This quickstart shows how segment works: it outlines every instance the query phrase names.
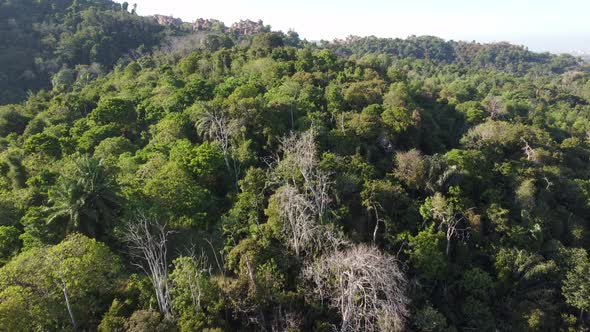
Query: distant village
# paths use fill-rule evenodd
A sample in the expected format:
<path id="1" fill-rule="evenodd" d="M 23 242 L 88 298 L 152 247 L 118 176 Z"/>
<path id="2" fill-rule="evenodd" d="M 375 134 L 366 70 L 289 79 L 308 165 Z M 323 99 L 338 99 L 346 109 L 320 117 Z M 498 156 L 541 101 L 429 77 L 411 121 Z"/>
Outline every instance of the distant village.
<path id="1" fill-rule="evenodd" d="M 250 20 L 240 20 L 239 22 L 233 23 L 230 27 L 226 27 L 222 21 L 215 19 L 207 19 L 199 18 L 192 23 L 192 28 L 194 32 L 201 31 L 218 31 L 228 33 L 236 33 L 240 35 L 253 35 L 264 31 L 265 27 L 262 20 L 258 20 L 257 22 Z M 170 16 L 162 15 L 153 15 L 154 19 L 161 25 L 168 25 L 179 26 L 185 23 L 181 19 Z"/>

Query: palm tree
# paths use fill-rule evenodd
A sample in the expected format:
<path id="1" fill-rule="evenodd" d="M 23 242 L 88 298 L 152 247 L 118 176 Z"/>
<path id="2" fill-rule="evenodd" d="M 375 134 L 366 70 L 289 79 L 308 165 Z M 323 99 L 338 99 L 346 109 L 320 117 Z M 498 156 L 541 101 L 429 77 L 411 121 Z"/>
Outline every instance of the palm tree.
<path id="1" fill-rule="evenodd" d="M 497 289 L 498 304 L 504 315 L 515 318 L 522 317 L 527 313 L 536 308 L 542 308 L 546 313 L 557 312 L 557 300 L 560 296 L 559 288 L 558 275 L 559 269 L 555 261 L 546 258 L 541 255 L 521 249 L 507 249 L 503 248 L 498 252 L 496 260 L 496 268 L 498 271 L 500 285 Z"/>
<path id="2" fill-rule="evenodd" d="M 217 142 L 224 156 L 224 160 L 228 171 L 231 175 L 233 169 L 235 179 L 236 189 L 239 176 L 239 168 L 237 162 L 234 158 L 231 158 L 232 140 L 237 131 L 237 127 L 235 122 L 231 121 L 226 113 L 212 105 L 205 105 L 204 109 L 196 115 L 195 127 L 199 135 L 211 141 Z M 230 159 L 233 163 L 233 168 L 230 164 Z"/>
<path id="3" fill-rule="evenodd" d="M 84 156 L 75 160 L 71 174 L 64 174 L 59 178 L 55 187 L 49 191 L 49 203 L 53 205 L 46 210 L 51 213 L 47 223 L 51 223 L 62 220 L 66 220 L 66 232 L 79 231 L 95 237 L 104 235 L 119 207 L 116 191 L 101 160 Z"/>

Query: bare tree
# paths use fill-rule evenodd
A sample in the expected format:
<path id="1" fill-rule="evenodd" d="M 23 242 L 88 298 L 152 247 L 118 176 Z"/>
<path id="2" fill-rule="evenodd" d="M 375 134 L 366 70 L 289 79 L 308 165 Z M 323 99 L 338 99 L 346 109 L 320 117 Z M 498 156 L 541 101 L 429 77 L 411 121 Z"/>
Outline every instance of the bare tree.
<path id="1" fill-rule="evenodd" d="M 182 56 L 186 56 L 198 49 L 203 43 L 206 38 L 206 34 L 202 32 L 196 32 L 191 34 L 179 37 L 168 37 L 160 44 L 159 48 L 155 51 L 155 55 L 165 55 L 176 54 Z"/>
<path id="2" fill-rule="evenodd" d="M 297 331 L 301 330 L 303 318 L 299 313 L 294 312 L 290 312 L 286 310 L 280 305 L 274 311 L 270 324 L 272 332 Z"/>
<path id="3" fill-rule="evenodd" d="M 464 218 L 462 214 L 458 213 L 442 194 L 437 192 L 431 199 L 431 213 L 433 218 L 440 221 L 439 228 L 445 232 L 447 242 L 445 252 L 448 258 L 450 257 L 451 249 L 451 242 L 454 236 L 464 237 L 468 234 L 469 227 L 460 227 L 464 222 Z"/>
<path id="4" fill-rule="evenodd" d="M 298 192 L 297 188 L 290 185 L 286 185 L 278 189 L 275 195 L 278 204 L 280 216 L 284 220 L 283 227 L 283 233 L 287 234 L 289 245 L 295 252 L 297 256 L 304 250 L 313 246 L 313 242 L 318 239 L 319 231 L 319 226 L 314 217 L 316 213 L 314 204 L 305 195 Z"/>
<path id="5" fill-rule="evenodd" d="M 177 274 L 172 286 L 180 288 L 186 287 L 189 291 L 193 306 L 197 310 L 201 310 L 201 301 L 204 292 L 203 283 L 204 278 L 212 275 L 212 269 L 206 254 L 202 249 L 198 255 L 195 247 L 193 246 L 189 251 L 188 256 L 179 258 L 181 263 L 181 268 L 175 266 L 174 274 Z M 188 260 L 189 264 L 182 264 L 184 258 Z"/>
<path id="6" fill-rule="evenodd" d="M 166 230 L 166 225 L 151 219 L 140 213 L 126 228 L 124 237 L 129 247 L 131 256 L 135 258 L 134 265 L 140 268 L 149 276 L 156 294 L 159 310 L 166 317 L 171 317 L 172 313 L 167 256 L 167 241 L 172 232 Z"/>
<path id="7" fill-rule="evenodd" d="M 330 196 L 331 182 L 328 174 L 320 169 L 315 142 L 317 133 L 313 128 L 301 134 L 293 133 L 281 140 L 282 157 L 277 157 L 272 165 L 273 171 L 271 178 L 280 186 L 273 197 L 278 205 L 279 215 L 283 222 L 282 232 L 288 240 L 290 246 L 298 256 L 304 252 L 308 253 L 316 249 L 321 250 L 330 246 L 335 248 L 339 247 L 343 240 L 335 233 L 328 229 L 324 221 L 331 200 Z"/>
<path id="8" fill-rule="evenodd" d="M 549 180 L 550 179 L 546 176 L 544 176 L 543 179 L 545 180 L 546 184 L 546 190 L 550 190 L 553 185 L 553 182 Z"/>
<path id="9" fill-rule="evenodd" d="M 538 160 L 536 152 L 529 144 L 527 140 L 522 137 L 521 136 L 521 140 L 524 144 L 523 151 L 529 161 L 537 162 Z"/>
<path id="10" fill-rule="evenodd" d="M 510 123 L 503 121 L 487 121 L 470 129 L 464 136 L 461 141 L 465 146 L 474 149 L 480 149 L 487 145 L 503 145 L 513 139 L 508 135 L 514 131 L 513 127 Z"/>
<path id="11" fill-rule="evenodd" d="M 324 217 L 327 208 L 331 201 L 329 195 L 330 183 L 328 174 L 320 169 L 317 154 L 316 143 L 317 133 L 314 127 L 301 134 L 293 133 L 281 140 L 281 149 L 283 153 L 283 165 L 288 169 L 287 171 L 291 176 L 292 185 L 297 185 L 297 173 L 304 179 L 303 188 L 305 191 L 309 191 L 314 202 L 317 215 L 320 220 Z"/>
<path id="12" fill-rule="evenodd" d="M 314 201 L 310 197 L 310 196 L 300 192 L 297 188 L 289 184 L 286 184 L 278 189 L 272 199 L 277 202 L 278 215 L 282 221 L 281 228 L 281 232 L 287 240 L 288 246 L 298 255 L 308 254 L 312 252 L 333 251 L 348 243 L 339 231 L 335 229 L 329 224 L 320 222 Z"/>
<path id="13" fill-rule="evenodd" d="M 466 230 L 465 228 L 459 228 L 459 226 L 463 220 L 463 217 L 456 214 L 451 215 L 443 217 L 443 218 L 440 224 L 440 228 L 445 230 L 446 240 L 447 240 L 446 245 L 445 254 L 446 252 L 447 257 L 450 257 L 451 251 L 451 242 L 453 237 L 457 235 L 463 235 Z"/>
<path id="14" fill-rule="evenodd" d="M 47 261 L 47 266 L 51 268 L 53 276 L 53 282 L 60 290 L 63 293 L 64 299 L 69 316 L 73 331 L 78 331 L 77 322 L 74 313 L 70 296 L 71 292 L 68 288 L 68 281 L 66 277 L 66 271 L 68 271 L 68 267 L 64 265 L 66 258 L 61 251 L 56 255 L 47 255 L 44 253 L 43 261 Z M 75 255 L 80 255 L 80 253 L 76 252 Z"/>
<path id="15" fill-rule="evenodd" d="M 407 280 L 403 273 L 398 267 L 395 257 L 383 253 L 373 246 L 361 244 L 352 247 L 344 251 L 336 251 L 321 258 L 315 263 L 304 270 L 304 276 L 316 284 L 315 295 L 323 300 L 327 300 L 330 306 L 338 310 L 342 319 L 341 332 L 350 331 L 400 331 L 404 329 L 405 321 L 409 312 L 408 307 L 409 300 L 406 294 Z"/>
<path id="16" fill-rule="evenodd" d="M 373 232 L 373 243 L 376 244 L 379 227 L 380 223 L 385 223 L 385 218 L 381 217 L 380 213 L 383 209 L 382 205 L 378 202 L 375 196 L 375 191 L 371 190 L 368 198 L 364 200 L 363 199 L 363 203 L 366 207 L 369 213 L 373 211 L 375 218 L 375 226 Z"/>

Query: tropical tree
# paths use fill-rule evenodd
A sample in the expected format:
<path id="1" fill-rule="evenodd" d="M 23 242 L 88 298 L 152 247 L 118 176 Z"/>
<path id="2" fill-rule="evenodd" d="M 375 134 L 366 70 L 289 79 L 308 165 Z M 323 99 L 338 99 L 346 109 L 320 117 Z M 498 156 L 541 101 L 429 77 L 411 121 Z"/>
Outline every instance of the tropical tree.
<path id="1" fill-rule="evenodd" d="M 0 288 L 7 290 L 4 295 L 2 303 L 18 306 L 23 310 L 23 315 L 32 315 L 33 321 L 18 323 L 33 327 L 38 325 L 44 329 L 63 329 L 65 324 L 70 324 L 73 330 L 88 328 L 92 315 L 107 309 L 100 307 L 101 300 L 107 299 L 112 296 L 116 279 L 121 269 L 119 258 L 110 251 L 107 246 L 83 235 L 76 233 L 70 235 L 63 241 L 55 246 L 33 249 L 18 255 L 0 270 Z M 10 319 L 3 314 L 10 314 L 8 307 L 0 305 L 0 321 Z M 23 288 L 19 293 L 10 293 L 8 289 L 17 290 L 11 287 Z M 67 315 L 62 322 L 60 314 L 64 308 Z M 20 299 L 22 295 L 27 296 L 25 305 Z"/>
<path id="2" fill-rule="evenodd" d="M 66 232 L 79 231 L 92 236 L 102 237 L 106 235 L 111 226 L 120 204 L 117 195 L 117 190 L 111 179 L 107 169 L 103 166 L 102 161 L 88 156 L 82 156 L 75 159 L 71 165 L 69 170 L 59 178 L 56 185 L 50 189 L 48 202 L 53 205 L 46 210 L 50 213 L 47 223 L 53 223 L 64 220 L 66 224 Z"/>
<path id="3" fill-rule="evenodd" d="M 572 270 L 567 273 L 562 290 L 567 303 L 573 307 L 580 310 L 580 321 L 583 322 L 583 314 L 590 310 L 590 261 L 585 254 L 584 258 L 574 266 Z"/>
<path id="4" fill-rule="evenodd" d="M 239 177 L 239 167 L 235 158 L 232 158 L 232 144 L 238 128 L 236 123 L 229 118 L 228 114 L 217 106 L 211 103 L 203 104 L 203 107 L 196 113 L 195 126 L 199 134 L 205 138 L 218 143 L 223 153 L 225 163 L 227 169 L 230 174 L 234 174 L 236 187 Z"/>

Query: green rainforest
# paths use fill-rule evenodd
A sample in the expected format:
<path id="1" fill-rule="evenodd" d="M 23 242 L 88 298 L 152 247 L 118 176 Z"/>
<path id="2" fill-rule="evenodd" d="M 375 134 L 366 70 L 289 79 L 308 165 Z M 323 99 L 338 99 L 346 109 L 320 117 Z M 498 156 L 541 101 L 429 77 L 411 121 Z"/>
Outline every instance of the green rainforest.
<path id="1" fill-rule="evenodd" d="M 590 319 L 590 64 L 575 56 L 538 53 L 507 43 L 456 42 L 425 35 L 400 39 L 350 37 L 345 40 L 309 42 L 294 32 L 277 32 L 261 22 L 245 20 L 229 26 L 213 19 L 187 23 L 166 16 L 141 17 L 134 6 L 103 0 L 0 0 L 0 331 L 589 331 Z"/>

